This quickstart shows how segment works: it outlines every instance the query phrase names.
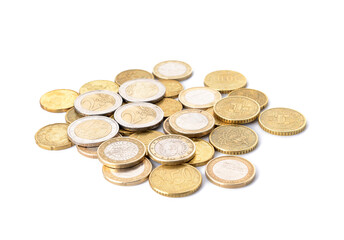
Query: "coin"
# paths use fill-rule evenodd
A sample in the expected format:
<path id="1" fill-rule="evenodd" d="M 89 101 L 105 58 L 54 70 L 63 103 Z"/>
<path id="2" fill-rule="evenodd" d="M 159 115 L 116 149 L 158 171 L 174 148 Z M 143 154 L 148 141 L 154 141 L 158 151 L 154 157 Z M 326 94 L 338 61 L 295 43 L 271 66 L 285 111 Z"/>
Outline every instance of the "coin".
<path id="1" fill-rule="evenodd" d="M 297 134 L 301 132 L 305 129 L 306 125 L 306 120 L 304 116 L 300 113 L 294 110 L 287 108 L 271 108 L 273 109 L 268 109 L 262 112 L 259 117 L 258 121 L 261 128 L 265 131 L 275 135 L 282 135 L 284 136 L 289 135 L 293 135 Z"/>
<path id="2" fill-rule="evenodd" d="M 123 128 L 130 131 L 140 131 L 152 129 L 157 128 L 160 123 L 163 119 L 164 113 L 162 109 L 154 104 L 148 103 L 144 103 L 129 103 L 124 105 L 117 109 L 114 115 L 114 118 L 121 126 Z"/>
<path id="3" fill-rule="evenodd" d="M 78 119 L 70 124 L 67 131 L 68 137 L 74 144 L 86 147 L 92 147 L 99 146 L 103 142 L 107 140 L 112 138 L 118 134 L 119 127 L 116 121 L 110 118 L 102 116 L 89 116 Z"/>
<path id="4" fill-rule="evenodd" d="M 154 76 L 149 72 L 144 70 L 138 69 L 129 69 L 131 70 L 127 70 L 120 73 L 116 76 L 115 81 L 118 85 L 122 85 L 125 82 L 130 80 L 139 79 L 154 79 Z"/>
<path id="5" fill-rule="evenodd" d="M 99 90 L 106 90 L 111 91 L 117 93 L 119 88 L 119 85 L 111 81 L 107 80 L 96 80 L 88 82 L 81 87 L 79 91 L 80 94 L 83 94 L 90 91 Z"/>
<path id="6" fill-rule="evenodd" d="M 183 85 L 178 81 L 177 80 L 165 79 L 160 79 L 159 81 L 164 85 L 166 89 L 165 96 L 166 97 L 174 98 L 178 97 L 179 93 L 184 89 Z"/>
<path id="7" fill-rule="evenodd" d="M 40 99 L 40 104 L 43 109 L 50 112 L 65 112 L 71 108 L 73 107 L 74 101 L 77 97 L 78 93 L 72 90 L 66 89 L 58 89 L 45 93 Z"/>
<path id="8" fill-rule="evenodd" d="M 136 139 L 128 137 L 124 138 L 125 137 L 116 137 L 118 138 L 113 138 L 106 141 L 102 143 L 99 147 L 97 152 L 99 161 L 106 166 L 112 168 L 126 168 L 131 167 L 143 161 L 146 151 L 145 145 L 140 141 Z"/>
<path id="9" fill-rule="evenodd" d="M 215 120 L 213 116 L 207 112 L 197 109 L 188 109 L 177 112 L 170 117 L 169 122 L 171 128 L 173 132 L 186 136 L 191 137 L 201 137 L 206 135 L 211 132 L 215 124 Z"/>
<path id="10" fill-rule="evenodd" d="M 192 68 L 186 63 L 181 61 L 173 60 L 169 60 L 167 61 L 161 62 L 156 65 L 153 70 L 153 74 L 159 79 L 164 79 L 183 80 L 189 78 L 192 74 Z"/>
<path id="11" fill-rule="evenodd" d="M 152 130 L 147 130 L 149 131 L 142 131 L 134 133 L 129 137 L 137 139 L 140 141 L 146 146 L 146 154 L 148 154 L 148 146 L 151 141 L 157 137 L 165 135 L 161 132 Z"/>
<path id="12" fill-rule="evenodd" d="M 194 167 L 190 165 L 186 164 L 170 166 L 163 165 L 159 166 L 152 171 L 149 177 L 149 182 L 152 189 L 156 192 L 164 196 L 171 197 L 183 197 L 191 194 L 195 192 L 200 188 L 202 181 L 202 177 L 200 172 Z"/>
<path id="13" fill-rule="evenodd" d="M 65 115 L 65 121 L 69 124 L 80 118 L 84 117 L 76 112 L 74 107 L 73 107 L 67 111 Z"/>
<path id="14" fill-rule="evenodd" d="M 242 96 L 231 96 L 224 98 L 214 104 L 214 112 L 217 117 L 221 120 L 225 122 L 237 124 L 241 124 L 248 123 L 254 121 L 258 117 L 260 110 L 259 104 L 255 101 L 249 98 Z"/>
<path id="15" fill-rule="evenodd" d="M 169 116 L 163 123 L 163 129 L 166 134 L 173 134 L 173 132 L 170 126 L 169 121 Z"/>
<path id="16" fill-rule="evenodd" d="M 160 107 L 162 109 L 164 113 L 164 117 L 168 117 L 177 112 L 182 110 L 183 107 L 181 103 L 178 101 L 174 99 L 170 98 L 163 98 L 162 100 L 156 103 L 156 105 Z"/>
<path id="17" fill-rule="evenodd" d="M 148 152 L 150 159 L 162 164 L 170 165 L 174 165 L 183 163 L 188 161 L 195 156 L 195 146 L 194 142 L 190 139 L 184 136 L 171 134 L 172 135 L 166 135 L 155 138 L 151 142 L 148 147 Z"/>
<path id="18" fill-rule="evenodd" d="M 213 158 L 215 151 L 213 146 L 208 142 L 202 139 L 196 138 L 192 138 L 192 140 L 195 144 L 196 148 L 196 150 L 194 158 L 187 163 L 195 167 L 203 166 L 203 165 L 207 164 L 208 161 Z"/>
<path id="19" fill-rule="evenodd" d="M 259 104 L 261 109 L 265 108 L 268 102 L 268 99 L 266 95 L 262 92 L 257 90 L 244 88 L 242 88 L 234 90 L 227 95 L 229 96 L 244 96 L 250 98 L 254 100 Z"/>
<path id="20" fill-rule="evenodd" d="M 229 123 L 227 123 L 219 119 L 214 113 L 214 108 L 212 107 L 210 108 L 209 108 L 206 110 L 205 111 L 209 113 L 213 116 L 215 120 L 215 124 L 216 126 L 229 125 Z"/>
<path id="21" fill-rule="evenodd" d="M 236 89 L 245 87 L 247 83 L 247 81 L 245 77 L 240 73 L 234 71 L 226 70 L 222 70 L 218 71 L 215 71 L 210 73 L 205 77 L 204 84 L 205 86 L 210 87 L 217 90 L 222 93 L 227 93 Z"/>
<path id="22" fill-rule="evenodd" d="M 144 158 L 144 160 L 140 163 L 134 166 L 128 168 L 124 168 L 118 169 L 110 168 L 104 165 L 103 168 L 103 174 L 105 178 L 105 179 L 114 184 L 123 186 L 136 185 L 141 183 L 147 180 L 152 169 L 152 165 L 150 161 L 146 158 Z"/>
<path id="23" fill-rule="evenodd" d="M 35 138 L 36 144 L 40 147 L 44 149 L 51 150 L 60 150 L 68 148 L 74 145 L 68 140 L 67 133 L 68 124 L 64 123 L 54 123 L 56 124 L 51 124 L 44 127 L 38 130 L 39 131 L 35 134 Z"/>
<path id="24" fill-rule="evenodd" d="M 247 160 L 243 158 L 235 156 L 224 156 L 216 158 L 209 161 L 206 167 L 205 173 L 210 182 L 221 187 L 228 188 L 236 188 L 245 186 L 252 182 L 255 176 L 255 167 Z"/>
<path id="25" fill-rule="evenodd" d="M 80 154 L 89 158 L 93 158 L 96 159 L 98 158 L 97 153 L 98 147 L 88 147 L 76 146 L 77 148 L 77 150 Z"/>
<path id="26" fill-rule="evenodd" d="M 245 126 L 241 125 L 228 125 L 226 126 L 221 126 L 214 129 L 209 136 L 210 143 L 214 146 L 216 150 L 222 153 L 229 154 L 243 154 L 251 151 L 255 149 L 258 143 L 258 135 L 251 129 Z"/>
<path id="27" fill-rule="evenodd" d="M 131 131 L 130 131 L 120 128 L 119 131 L 119 133 L 123 135 L 124 136 L 129 136 L 133 134 L 135 132 Z"/>
<path id="28" fill-rule="evenodd" d="M 178 99 L 185 107 L 189 108 L 206 109 L 213 106 L 216 102 L 222 98 L 222 96 L 218 91 L 211 88 L 205 87 L 191 87 L 193 88 L 186 89 L 180 92 Z"/>

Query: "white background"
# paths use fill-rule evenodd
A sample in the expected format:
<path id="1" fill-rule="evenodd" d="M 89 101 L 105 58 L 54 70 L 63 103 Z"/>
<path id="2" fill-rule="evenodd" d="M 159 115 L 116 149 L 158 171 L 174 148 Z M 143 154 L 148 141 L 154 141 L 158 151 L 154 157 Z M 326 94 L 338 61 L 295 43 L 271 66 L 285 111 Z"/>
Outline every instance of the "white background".
<path id="1" fill-rule="evenodd" d="M 1 1 L 0 8 L 1 35 L 0 54 L 1 104 L 0 239 L 244 239 L 343 239 L 343 169 L 344 165 L 343 148 L 343 67 L 344 45 L 343 26 L 344 18 L 342 1 L 214 1 L 101 1 L 36 1 L 14 1 Z M 115 186 L 103 179 L 100 162 L 80 156 L 75 147 L 60 151 L 45 151 L 35 144 L 34 133 L 47 124 L 64 121 L 64 114 L 50 113 L 40 109 L 39 99 L 45 92 L 60 88 L 79 89 L 82 84 L 95 79 L 113 80 L 117 73 L 127 69 L 138 68 L 151 71 L 156 63 L 171 59 L 183 60 L 193 67 L 194 75 L 183 83 L 184 87 L 202 86 L 205 75 L 211 71 L 223 69 L 239 71 L 247 77 L 248 87 L 262 90 L 269 98 L 269 107 L 290 107 L 304 114 L 308 121 L 307 129 L 301 134 L 289 137 L 274 136 L 262 131 L 256 122 L 248 125 L 258 133 L 260 142 L 257 149 L 243 156 L 257 167 L 257 179 L 249 186 L 239 189 L 225 189 L 214 185 L 205 178 L 203 166 L 199 168 L 203 177 L 202 188 L 192 196 L 177 199 L 160 196 L 151 189 L 148 182 L 132 187 Z"/>

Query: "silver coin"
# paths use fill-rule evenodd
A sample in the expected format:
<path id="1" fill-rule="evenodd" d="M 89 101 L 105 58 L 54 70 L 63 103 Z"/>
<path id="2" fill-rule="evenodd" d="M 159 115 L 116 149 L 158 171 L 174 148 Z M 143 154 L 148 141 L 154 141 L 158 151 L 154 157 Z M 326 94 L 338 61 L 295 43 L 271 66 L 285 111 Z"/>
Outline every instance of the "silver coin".
<path id="1" fill-rule="evenodd" d="M 116 93 L 110 91 L 104 90 L 97 90 L 93 91 L 87 92 L 86 93 L 79 95 L 76 99 L 74 103 L 75 110 L 80 114 L 84 116 L 105 115 L 111 115 L 117 108 L 121 106 L 123 101 L 120 95 Z"/>
<path id="2" fill-rule="evenodd" d="M 156 102 L 160 100 L 164 97 L 166 90 L 165 86 L 163 84 L 156 80 L 150 79 L 134 79 L 136 80 L 131 80 L 126 82 L 121 85 L 119 89 L 119 93 L 126 101 L 131 102 Z"/>

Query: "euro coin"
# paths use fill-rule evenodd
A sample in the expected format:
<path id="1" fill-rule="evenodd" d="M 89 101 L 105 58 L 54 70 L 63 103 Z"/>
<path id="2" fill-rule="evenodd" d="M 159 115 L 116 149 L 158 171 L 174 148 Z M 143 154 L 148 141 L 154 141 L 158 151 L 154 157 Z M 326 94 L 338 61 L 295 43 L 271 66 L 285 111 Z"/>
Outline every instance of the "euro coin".
<path id="1" fill-rule="evenodd" d="M 163 123 L 163 129 L 166 134 L 173 134 L 173 132 L 170 126 L 169 121 L 169 116 L 168 119 L 167 117 Z"/>
<path id="2" fill-rule="evenodd" d="M 212 107 L 205 110 L 205 111 L 209 113 L 213 116 L 215 120 L 215 124 L 216 126 L 229 125 L 229 123 L 227 123 L 219 119 L 214 113 L 214 108 Z"/>
<path id="3" fill-rule="evenodd" d="M 144 70 L 138 69 L 131 69 L 122 72 L 117 75 L 115 79 L 115 84 L 116 82 L 119 86 L 128 81 L 136 79 L 154 79 L 154 76 L 149 72 Z"/>
<path id="4" fill-rule="evenodd" d="M 207 164 L 208 161 L 212 159 L 215 153 L 214 147 L 208 142 L 202 139 L 196 138 L 192 138 L 192 140 L 195 144 L 196 148 L 195 156 L 187 163 L 195 167 L 203 166 L 203 165 Z"/>
<path id="5" fill-rule="evenodd" d="M 160 79 L 159 81 L 164 85 L 166 89 L 165 96 L 165 97 L 174 98 L 178 97 L 179 93 L 184 89 L 183 85 L 178 81 L 177 80 L 165 79 Z"/>
<path id="6" fill-rule="evenodd" d="M 48 150 L 60 150 L 68 148 L 74 145 L 72 143 L 69 139 L 68 140 L 67 133 L 68 124 L 64 123 L 54 123 L 56 124 L 51 124 L 44 127 L 39 130 L 35 135 L 35 140 L 37 145 L 42 148 Z"/>
<path id="7" fill-rule="evenodd" d="M 222 95 L 218 91 L 211 88 L 205 87 L 192 87 L 194 88 L 189 88 L 184 90 L 180 92 L 178 99 L 185 107 L 190 108 L 202 109 L 206 109 L 213 106 L 216 102 L 222 98 Z"/>
<path id="8" fill-rule="evenodd" d="M 247 81 L 245 77 L 240 73 L 234 71 L 228 70 L 221 70 L 219 71 L 215 71 L 210 73 L 205 77 L 204 84 L 206 86 L 217 90 L 222 93 L 227 93 L 236 89 L 245 87 L 247 83 Z"/>
<path id="9" fill-rule="evenodd" d="M 153 70 L 153 74 L 159 79 L 164 79 L 183 80 L 189 78 L 192 74 L 192 68 L 186 63 L 181 61 L 173 60 L 169 60 L 167 61 L 161 62 L 156 65 Z"/>
<path id="10" fill-rule="evenodd" d="M 182 104 L 178 101 L 174 99 L 170 98 L 163 98 L 162 100 L 156 103 L 156 105 L 160 107 L 163 111 L 164 113 L 164 117 L 168 117 L 177 112 L 181 111 L 183 108 Z"/>
<path id="11" fill-rule="evenodd" d="M 77 147 L 77 151 L 82 155 L 86 157 L 96 159 L 98 158 L 97 153 L 98 147 L 89 147 L 75 146 Z"/>
<path id="12" fill-rule="evenodd" d="M 165 135 L 161 132 L 152 130 L 147 130 L 149 131 L 144 131 L 136 132 L 130 135 L 131 138 L 133 138 L 137 139 L 143 143 L 146 147 L 146 152 L 148 155 L 148 146 L 152 140 L 156 138 L 157 137 Z"/>
<path id="13" fill-rule="evenodd" d="M 74 107 L 73 107 L 67 111 L 65 117 L 65 121 L 69 124 L 80 118 L 84 117 L 76 112 Z"/>
<path id="14" fill-rule="evenodd" d="M 250 98 L 254 100 L 259 104 L 261 109 L 265 108 L 268 102 L 268 99 L 266 95 L 262 92 L 257 90 L 244 88 L 239 88 L 241 89 L 237 89 L 229 93 L 228 96 L 244 96 Z"/>
<path id="15" fill-rule="evenodd" d="M 50 112 L 57 112 L 55 113 L 61 112 L 65 112 L 72 108 L 75 100 L 79 94 L 76 92 L 72 90 L 66 89 L 58 89 L 45 93 L 40 99 L 40 104 L 43 109 Z"/>
<path id="16" fill-rule="evenodd" d="M 90 91 L 99 90 L 105 90 L 117 93 L 119 88 L 119 85 L 111 81 L 107 80 L 96 80 L 88 82 L 81 87 L 79 91 L 80 94 L 83 94 Z"/>

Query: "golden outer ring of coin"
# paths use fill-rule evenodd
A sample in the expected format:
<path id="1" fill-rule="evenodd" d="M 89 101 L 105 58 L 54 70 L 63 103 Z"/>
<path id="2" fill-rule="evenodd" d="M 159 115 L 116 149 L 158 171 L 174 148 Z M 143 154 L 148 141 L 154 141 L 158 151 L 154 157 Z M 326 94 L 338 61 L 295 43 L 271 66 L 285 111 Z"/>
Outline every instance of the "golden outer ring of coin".
<path id="1" fill-rule="evenodd" d="M 163 123 L 163 129 L 166 134 L 174 134 L 170 126 L 169 121 L 169 116 Z"/>
<path id="2" fill-rule="evenodd" d="M 227 70 L 219 70 L 217 71 L 212 72 L 208 74 L 207 74 L 204 80 L 204 85 L 211 88 L 215 89 L 220 92 L 223 93 L 228 93 L 233 90 L 245 87 L 247 85 L 247 81 L 245 77 L 240 73 L 235 71 Z M 222 79 L 222 83 L 224 84 L 217 84 L 212 81 L 212 77 L 216 77 L 218 75 L 222 74 L 225 73 L 232 75 L 236 75 L 240 77 L 241 79 L 241 83 L 237 82 L 234 87 L 231 83 L 232 87 L 226 88 L 224 86 L 226 81 Z M 238 81 L 237 79 L 235 80 L 232 79 L 231 81 Z"/>
<path id="3" fill-rule="evenodd" d="M 222 99 L 215 103 L 214 108 L 213 106 L 214 113 L 220 120 L 227 123 L 236 124 L 243 124 L 252 122 L 258 118 L 260 111 L 260 107 L 258 103 L 254 100 L 243 96 L 231 96 Z M 245 99 L 248 101 L 254 102 L 258 107 L 257 106 L 257 111 L 254 113 L 249 117 L 248 118 L 236 119 L 227 118 L 227 117 L 221 115 L 221 111 L 216 110 L 216 106 L 222 102 L 223 101 L 227 101 L 232 98 L 240 98 Z"/>
<path id="4" fill-rule="evenodd" d="M 154 78 L 153 74 L 147 71 L 140 69 L 130 69 L 120 72 L 115 78 L 115 83 L 119 85 L 119 86 L 125 82 L 130 80 L 139 79 L 154 79 Z M 128 74 L 132 76 L 132 75 L 136 75 L 138 77 L 131 77 L 127 76 L 126 78 L 122 79 L 121 76 L 126 74 Z"/>
<path id="5" fill-rule="evenodd" d="M 130 131 L 120 128 L 119 130 L 120 134 L 122 134 L 124 136 L 129 136 L 133 134 L 135 132 L 131 131 Z"/>
<path id="6" fill-rule="evenodd" d="M 68 89 L 58 89 L 47 92 L 43 95 L 42 96 L 40 99 L 40 107 L 47 111 L 56 113 L 65 112 L 67 111 L 74 106 L 74 101 L 77 97 L 79 95 L 76 91 Z M 56 104 L 49 102 L 49 96 L 50 94 L 54 95 L 55 94 L 60 95 L 63 91 L 65 96 L 65 94 L 71 95 L 70 96 L 71 98 L 69 102 L 66 100 L 70 98 L 62 97 L 61 96 L 61 100 L 64 101 L 64 106 L 60 107 L 57 107 Z"/>
<path id="7" fill-rule="evenodd" d="M 163 98 L 163 99 L 156 103 L 154 103 L 162 109 L 164 113 L 164 117 L 168 117 L 175 113 L 180 111 L 183 109 L 183 105 L 177 100 L 170 98 Z"/>
<path id="8" fill-rule="evenodd" d="M 222 98 L 222 96 L 220 92 L 216 90 L 209 87 L 193 87 L 191 88 L 186 89 L 182 91 L 181 91 L 178 97 L 178 100 L 187 108 L 206 109 L 211 107 L 218 101 Z M 186 96 L 189 92 L 195 91 L 196 90 L 206 90 L 213 93 L 214 95 L 214 101 L 210 103 L 201 105 L 196 105 L 191 103 L 187 101 Z"/>
<path id="9" fill-rule="evenodd" d="M 275 135 L 284 136 L 288 136 L 295 135 L 305 130 L 306 126 L 306 119 L 303 114 L 295 110 L 287 108 L 272 108 L 264 111 L 259 115 L 258 122 L 260 127 L 265 131 L 271 134 Z M 272 129 L 266 126 L 265 125 L 262 121 L 261 116 L 263 116 L 267 111 L 271 111 L 275 109 L 285 109 L 290 110 L 296 112 L 302 116 L 304 120 L 303 124 L 298 128 L 294 130 L 287 130 L 281 131 L 283 130 Z"/>
<path id="10" fill-rule="evenodd" d="M 77 151 L 82 155 L 89 158 L 96 159 L 98 158 L 97 151 L 98 147 L 88 147 L 90 148 L 79 146 L 77 144 L 76 148 L 77 146 Z"/>
<path id="11" fill-rule="evenodd" d="M 148 131 L 144 131 L 136 132 L 130 135 L 131 138 L 135 138 L 144 143 L 146 147 L 146 155 L 148 155 L 148 146 L 151 141 L 157 137 L 165 135 L 161 132 L 153 130 L 146 130 Z"/>
<path id="12" fill-rule="evenodd" d="M 190 78 L 192 74 L 192 69 L 190 65 L 182 61 L 176 60 L 169 60 L 161 62 L 154 66 L 153 70 L 153 74 L 156 78 L 160 79 L 175 80 L 184 80 Z M 186 72 L 183 74 L 177 76 L 171 77 L 163 75 L 158 72 L 159 67 L 164 64 L 169 62 L 176 62 L 180 63 L 186 67 Z"/>
<path id="13" fill-rule="evenodd" d="M 49 150 L 61 150 L 69 148 L 73 146 L 74 144 L 68 139 L 67 134 L 68 123 L 55 123 L 54 124 L 50 124 L 43 127 L 38 130 L 35 135 L 35 141 L 38 146 L 44 149 Z M 50 128 L 54 126 L 59 126 L 60 130 L 59 131 L 63 132 L 63 133 L 62 134 L 66 134 L 66 137 L 67 143 L 63 145 L 48 145 L 43 143 L 39 136 L 41 132 L 45 130 L 46 128 Z"/>
<path id="14" fill-rule="evenodd" d="M 218 117 L 214 114 L 214 110 L 212 106 L 211 108 L 206 109 L 205 111 L 209 113 L 214 117 L 215 121 L 215 126 L 221 126 L 228 125 L 230 124 L 222 121 L 223 120 L 218 119 Z"/>
<path id="15" fill-rule="evenodd" d="M 116 83 L 108 80 L 96 80 L 88 82 L 81 86 L 79 93 L 82 94 L 90 91 L 99 90 L 106 90 L 118 93 L 119 87 L 120 86 Z"/>
<path id="16" fill-rule="evenodd" d="M 209 161 L 206 167 L 205 174 L 209 181 L 218 186 L 226 188 L 236 188 L 243 187 L 251 183 L 254 179 L 256 170 L 253 164 L 247 160 L 241 157 L 235 156 L 222 156 L 213 159 Z M 248 174 L 243 178 L 236 180 L 225 180 L 216 176 L 212 170 L 214 165 L 218 162 L 226 159 L 231 159 L 239 161 L 245 164 L 248 168 Z"/>
<path id="17" fill-rule="evenodd" d="M 228 92 L 228 96 L 245 96 L 254 100 L 260 105 L 261 110 L 265 108 L 267 106 L 268 102 L 268 97 L 262 92 L 258 90 L 245 88 L 241 88 L 234 90 L 229 93 Z M 259 94 L 265 98 L 265 100 L 261 103 L 257 101 L 257 99 L 252 98 L 254 97 L 249 97 L 249 96 L 242 94 L 246 92 L 254 92 L 252 93 L 257 92 L 255 93 Z"/>
<path id="18" fill-rule="evenodd" d="M 66 123 L 70 124 L 71 123 L 76 120 L 83 117 L 83 116 L 79 114 L 75 111 L 74 107 L 73 107 L 67 111 L 65 115 L 65 119 Z"/>
<path id="19" fill-rule="evenodd" d="M 152 165 L 150 161 L 146 158 L 144 158 L 144 159 L 141 164 L 143 164 L 145 169 L 142 173 L 137 176 L 129 178 L 123 178 L 116 176 L 110 172 L 116 171 L 114 172 L 130 170 L 132 168 L 134 168 L 138 165 L 133 166 L 129 168 L 120 169 L 116 169 L 110 168 L 104 165 L 103 166 L 102 170 L 104 178 L 111 183 L 122 186 L 130 186 L 137 185 L 147 180 L 152 170 Z"/>
<path id="20" fill-rule="evenodd" d="M 149 183 L 152 189 L 159 194 L 164 196 L 171 197 L 184 197 L 192 194 L 197 191 L 200 187 L 202 183 L 202 176 L 200 172 L 194 167 L 188 164 L 182 164 L 180 165 L 171 166 L 165 165 L 161 165 L 154 169 L 151 173 L 149 177 Z M 194 184 L 193 186 L 189 186 L 189 188 L 183 191 L 179 190 L 181 191 L 175 190 L 173 193 L 172 191 L 168 192 L 163 189 L 162 188 L 160 183 L 162 182 L 158 180 L 157 172 L 158 173 L 161 171 L 166 174 L 166 172 L 170 169 L 178 169 L 176 168 L 183 169 L 188 169 L 189 173 L 191 173 L 194 177 L 198 177 L 199 181 Z M 179 177 L 179 180 L 181 180 L 181 177 Z M 174 175 L 171 176 L 174 177 Z"/>
<path id="21" fill-rule="evenodd" d="M 194 158 L 187 163 L 195 167 L 199 167 L 207 164 L 209 160 L 210 160 L 214 157 L 215 151 L 213 146 L 208 142 L 202 139 L 196 138 L 191 138 L 192 142 L 193 140 L 196 146 L 196 152 Z M 206 146 L 201 149 L 201 151 L 199 151 L 199 147 L 200 149 L 201 145 L 196 143 L 201 143 L 201 142 L 206 144 Z M 210 153 L 209 157 L 205 158 L 203 152 Z M 195 161 L 193 160 L 197 157 L 204 158 L 200 160 L 202 161 Z M 198 154 L 198 150 L 200 153 L 201 154 Z"/>
<path id="22" fill-rule="evenodd" d="M 166 97 L 170 98 L 174 98 L 178 97 L 179 93 L 185 88 L 183 86 L 179 81 L 170 79 L 160 79 L 159 81 L 164 85 L 166 89 L 165 96 Z"/>

